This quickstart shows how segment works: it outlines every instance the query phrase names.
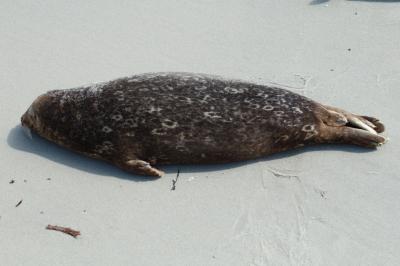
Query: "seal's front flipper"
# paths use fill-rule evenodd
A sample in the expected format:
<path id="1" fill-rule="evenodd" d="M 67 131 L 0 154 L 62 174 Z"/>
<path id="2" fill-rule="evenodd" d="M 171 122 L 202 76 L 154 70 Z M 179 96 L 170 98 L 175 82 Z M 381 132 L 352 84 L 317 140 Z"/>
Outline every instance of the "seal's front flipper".
<path id="1" fill-rule="evenodd" d="M 128 160 L 119 165 L 122 169 L 136 174 L 143 175 L 158 177 L 161 177 L 165 173 L 153 167 L 148 162 L 141 160 L 135 159 L 133 160 Z"/>

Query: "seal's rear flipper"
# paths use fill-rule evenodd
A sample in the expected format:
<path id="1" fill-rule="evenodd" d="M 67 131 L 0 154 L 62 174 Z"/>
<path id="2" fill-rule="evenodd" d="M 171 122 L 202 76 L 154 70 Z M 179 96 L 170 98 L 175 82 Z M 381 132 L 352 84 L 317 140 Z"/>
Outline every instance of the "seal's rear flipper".
<path id="1" fill-rule="evenodd" d="M 329 106 L 323 106 L 327 112 L 323 111 L 319 114 L 323 125 L 320 127 L 321 132 L 317 138 L 317 142 L 340 143 L 354 144 L 365 147 L 374 148 L 383 144 L 388 140 L 386 138 L 377 134 L 384 131 L 385 127 L 378 119 L 373 117 L 356 115 L 338 108 Z"/>
<path id="2" fill-rule="evenodd" d="M 373 117 L 356 115 L 338 108 L 324 105 L 324 107 L 329 113 L 322 113 L 321 117 L 324 125 L 321 127 L 320 142 L 339 143 L 344 143 L 353 144 L 370 148 L 374 148 L 383 144 L 388 140 L 384 137 L 377 134 L 384 131 L 385 127 L 378 119 Z"/>
<path id="3" fill-rule="evenodd" d="M 347 124 L 352 126 L 358 128 L 364 129 L 372 133 L 380 133 L 384 131 L 385 129 L 384 125 L 376 118 L 368 116 L 362 116 L 353 114 L 342 109 L 330 106 L 324 105 L 323 107 L 327 110 L 330 115 L 329 119 L 324 119 L 329 121 L 328 122 L 327 124 L 332 125 L 333 118 L 332 120 L 331 116 L 332 118 L 334 113 L 335 114 L 347 120 Z M 337 126 L 341 126 L 340 124 L 336 124 Z"/>
<path id="4" fill-rule="evenodd" d="M 375 133 L 370 132 L 366 130 L 356 128 L 348 127 L 343 127 L 342 129 L 341 127 L 339 132 L 341 136 L 338 137 L 342 138 L 344 143 L 354 144 L 357 145 L 370 148 L 375 148 L 384 144 L 387 140 L 386 138 Z"/>
<path id="5" fill-rule="evenodd" d="M 366 129 L 362 129 L 349 126 L 334 127 L 332 126 L 323 126 L 320 133 L 319 138 L 316 142 L 323 143 L 337 143 L 352 144 L 369 148 L 375 148 L 384 144 L 387 140 L 386 138 L 373 132 L 367 131 Z"/>
<path id="6" fill-rule="evenodd" d="M 117 164 L 122 168 L 122 169 L 136 174 L 143 175 L 158 177 L 161 177 L 165 173 L 151 166 L 148 162 L 141 160 L 136 159 L 134 160 L 128 160 L 122 163 Z"/>
<path id="7" fill-rule="evenodd" d="M 385 128 L 383 124 L 379 121 L 379 119 L 373 117 L 365 116 L 360 116 L 365 120 L 363 121 L 367 121 L 369 122 L 375 126 L 374 129 L 377 133 L 379 133 L 384 132 Z"/>

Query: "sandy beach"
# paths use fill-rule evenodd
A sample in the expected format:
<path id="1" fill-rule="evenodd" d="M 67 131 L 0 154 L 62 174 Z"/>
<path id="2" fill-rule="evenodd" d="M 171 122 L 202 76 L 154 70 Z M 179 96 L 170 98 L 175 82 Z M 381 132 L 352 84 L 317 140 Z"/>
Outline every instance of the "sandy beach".
<path id="1" fill-rule="evenodd" d="M 0 4 L 0 96 L 0 156 L 0 265 L 400 265 L 400 207 L 400 164 L 399 123 L 400 75 L 400 1 L 301 0 L 297 1 L 257 0 L 227 1 L 19 1 L 3 0 Z M 265 84 L 277 84 L 318 101 L 356 113 L 380 118 L 387 128 L 385 134 L 391 141 L 375 150 L 343 145 L 324 145 L 289 151 L 253 161 L 218 165 L 176 165 L 160 168 L 167 173 L 163 178 L 152 180 L 126 173 L 108 164 L 81 156 L 61 148 L 35 135 L 29 140 L 20 127 L 20 117 L 37 96 L 51 89 L 63 89 L 140 73 L 158 71 L 182 71 L 215 74 Z M 68 227 L 81 232 L 77 238 L 45 228 L 48 224 Z"/>

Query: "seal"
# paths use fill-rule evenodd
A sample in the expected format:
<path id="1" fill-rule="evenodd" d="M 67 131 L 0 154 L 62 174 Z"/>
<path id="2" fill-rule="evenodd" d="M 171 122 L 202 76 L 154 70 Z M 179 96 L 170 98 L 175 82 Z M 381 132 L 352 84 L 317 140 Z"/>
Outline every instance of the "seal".
<path id="1" fill-rule="evenodd" d="M 318 103 L 308 98 L 285 89 L 274 86 L 268 86 L 202 74 L 184 73 L 148 73 L 118 79 L 107 82 L 65 90 L 52 90 L 38 97 L 21 118 L 21 124 L 43 137 L 64 147 L 91 157 L 109 162 L 127 171 L 141 175 L 160 176 L 164 173 L 153 165 L 223 163 L 252 159 L 310 144 L 327 143 L 348 143 L 373 148 L 382 144 L 387 140 L 377 133 L 384 132 L 384 126 L 377 118 L 355 115 L 343 110 Z"/>

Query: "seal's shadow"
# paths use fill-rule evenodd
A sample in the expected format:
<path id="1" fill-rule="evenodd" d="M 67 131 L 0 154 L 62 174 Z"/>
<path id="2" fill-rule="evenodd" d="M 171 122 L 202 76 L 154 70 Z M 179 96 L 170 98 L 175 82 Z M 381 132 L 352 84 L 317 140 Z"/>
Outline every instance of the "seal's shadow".
<path id="1" fill-rule="evenodd" d="M 151 181 L 155 179 L 135 175 L 125 172 L 114 166 L 105 162 L 93 159 L 87 157 L 61 147 L 41 137 L 32 132 L 32 139 L 28 138 L 20 125 L 19 125 L 10 130 L 7 138 L 7 142 L 9 146 L 15 149 L 35 154 L 56 162 L 87 172 L 94 174 L 106 176 L 110 176 L 137 181 Z M 265 162 L 273 160 L 282 159 L 286 157 L 293 156 L 306 152 L 318 152 L 335 151 L 363 153 L 373 151 L 373 150 L 355 146 L 347 145 L 317 145 L 300 149 L 290 150 L 255 160 L 246 161 L 234 163 L 220 164 L 194 165 L 181 165 L 161 166 L 160 168 L 167 173 L 176 173 L 178 169 L 187 173 L 221 171 L 246 165 L 256 162 L 264 161 Z"/>
<path id="2" fill-rule="evenodd" d="M 130 173 L 125 172 L 114 166 L 105 162 L 98 160 L 92 159 L 77 153 L 61 147 L 47 140 L 32 132 L 32 140 L 27 136 L 23 130 L 22 126 L 18 125 L 10 130 L 7 138 L 7 142 L 9 146 L 15 149 L 35 154 L 55 162 L 93 174 L 106 176 L 110 176 L 137 181 L 151 181 L 153 179 L 130 174 Z"/>
<path id="3" fill-rule="evenodd" d="M 338 144 L 319 144 L 317 145 L 304 147 L 290 150 L 274 154 L 264 157 L 257 159 L 251 160 L 232 163 L 223 164 L 219 164 L 211 165 L 213 164 L 203 165 L 190 165 L 181 167 L 182 172 L 188 172 L 192 173 L 199 172 L 204 172 L 221 171 L 227 169 L 234 168 L 246 165 L 250 165 L 257 162 L 263 162 L 267 163 L 274 160 L 284 159 L 288 157 L 295 156 L 302 154 L 302 153 L 317 152 L 321 153 L 321 156 L 325 152 L 334 151 L 338 151 L 350 153 L 364 153 L 373 152 L 375 149 L 366 148 L 352 145 Z"/>

